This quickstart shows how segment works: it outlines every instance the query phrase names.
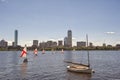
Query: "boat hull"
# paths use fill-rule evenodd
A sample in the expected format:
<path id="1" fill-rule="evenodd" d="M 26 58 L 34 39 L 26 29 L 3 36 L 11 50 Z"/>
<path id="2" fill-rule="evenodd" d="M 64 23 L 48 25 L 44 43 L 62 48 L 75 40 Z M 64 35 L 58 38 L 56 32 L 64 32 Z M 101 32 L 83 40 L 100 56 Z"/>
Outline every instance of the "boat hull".
<path id="1" fill-rule="evenodd" d="M 79 69 L 71 68 L 67 68 L 67 70 L 72 72 L 81 73 L 91 74 L 92 73 L 92 69 Z"/>
<path id="2" fill-rule="evenodd" d="M 77 65 L 73 64 L 69 66 L 67 66 L 67 70 L 72 72 L 83 73 L 89 74 L 93 73 L 93 70 L 87 66 L 85 65 Z"/>
<path id="3" fill-rule="evenodd" d="M 28 59 L 26 57 L 23 62 L 23 63 L 27 63 L 28 61 Z"/>

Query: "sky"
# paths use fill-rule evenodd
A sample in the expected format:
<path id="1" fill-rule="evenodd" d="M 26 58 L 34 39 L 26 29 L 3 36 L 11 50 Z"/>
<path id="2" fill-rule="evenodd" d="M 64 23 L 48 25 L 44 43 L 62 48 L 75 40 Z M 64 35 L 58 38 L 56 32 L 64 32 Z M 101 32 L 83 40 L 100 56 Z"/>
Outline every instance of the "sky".
<path id="1" fill-rule="evenodd" d="M 88 34 L 89 38 L 89 42 L 92 42 L 94 46 L 95 45 L 101 45 L 104 43 L 113 45 L 118 44 L 120 44 L 120 0 L 0 0 L 0 40 L 4 39 L 4 40 L 8 41 L 9 45 L 14 41 L 14 32 L 16 28 L 18 31 L 18 44 L 23 46 L 23 45 L 27 44 L 28 45 L 32 45 L 32 41 L 35 40 L 39 40 L 39 42 L 41 42 L 51 40 L 57 41 L 58 40 L 62 40 L 67 36 L 67 32 L 68 30 L 72 30 L 73 41 L 73 45 L 76 45 L 77 40 L 78 41 L 86 41 L 86 34 Z"/>

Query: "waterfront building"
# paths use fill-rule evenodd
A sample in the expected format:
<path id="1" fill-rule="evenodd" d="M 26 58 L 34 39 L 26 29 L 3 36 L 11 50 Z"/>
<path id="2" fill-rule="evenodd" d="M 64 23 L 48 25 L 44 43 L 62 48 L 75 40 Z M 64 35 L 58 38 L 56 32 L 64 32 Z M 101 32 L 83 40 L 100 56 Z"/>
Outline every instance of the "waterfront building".
<path id="1" fill-rule="evenodd" d="M 90 42 L 89 45 L 89 47 L 93 47 L 93 43 Z"/>
<path id="2" fill-rule="evenodd" d="M 67 47 L 72 47 L 72 31 L 70 30 L 68 30 L 67 35 L 68 36 L 64 38 L 64 46 Z"/>
<path id="3" fill-rule="evenodd" d="M 120 48 L 120 44 L 116 44 L 116 48 Z"/>
<path id="4" fill-rule="evenodd" d="M 113 47 L 113 46 L 109 44 L 109 45 L 106 46 L 108 47 Z"/>
<path id="5" fill-rule="evenodd" d="M 0 47 L 7 47 L 8 46 L 8 42 L 3 39 L 3 40 L 0 41 Z"/>
<path id="6" fill-rule="evenodd" d="M 47 41 L 47 48 L 57 47 L 57 42 L 49 41 Z"/>
<path id="7" fill-rule="evenodd" d="M 82 41 L 78 42 L 77 43 L 77 47 L 86 47 L 86 42 Z"/>
<path id="8" fill-rule="evenodd" d="M 57 42 L 53 42 L 52 45 L 52 47 L 57 47 Z"/>
<path id="9" fill-rule="evenodd" d="M 57 47 L 57 42 L 49 41 L 45 42 L 43 42 L 39 43 L 39 47 L 42 48 L 50 48 Z"/>
<path id="10" fill-rule="evenodd" d="M 61 40 L 58 41 L 58 46 L 63 46 L 63 41 Z"/>
<path id="11" fill-rule="evenodd" d="M 15 30 L 14 35 L 14 47 L 17 47 L 18 43 L 18 30 Z"/>
<path id="12" fill-rule="evenodd" d="M 68 41 L 67 39 L 68 43 L 68 47 L 72 47 L 72 31 L 70 30 L 69 29 L 67 34 L 68 36 Z"/>
<path id="13" fill-rule="evenodd" d="M 106 45 L 107 44 L 103 43 L 103 47 L 106 47 Z"/>
<path id="14" fill-rule="evenodd" d="M 64 47 L 68 47 L 68 38 L 66 36 L 64 39 Z"/>
<path id="15" fill-rule="evenodd" d="M 39 47 L 42 48 L 46 48 L 47 46 L 46 47 L 47 43 L 45 42 L 41 42 L 40 44 L 39 42 Z"/>
<path id="16" fill-rule="evenodd" d="M 38 40 L 33 40 L 33 45 L 31 46 L 35 47 L 38 47 Z"/>
<path id="17" fill-rule="evenodd" d="M 47 46 L 48 48 L 52 47 L 53 42 L 51 41 L 47 41 Z"/>

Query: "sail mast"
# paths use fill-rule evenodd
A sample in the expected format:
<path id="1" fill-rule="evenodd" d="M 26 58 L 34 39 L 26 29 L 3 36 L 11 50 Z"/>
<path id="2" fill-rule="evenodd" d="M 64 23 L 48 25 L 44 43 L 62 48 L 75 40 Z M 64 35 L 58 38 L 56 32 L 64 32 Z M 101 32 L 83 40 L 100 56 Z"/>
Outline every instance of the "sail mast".
<path id="1" fill-rule="evenodd" d="M 88 67 L 90 67 L 90 63 L 89 56 L 88 44 L 88 35 L 86 33 L 86 39 L 87 41 L 86 42 L 87 46 L 86 44 L 87 49 L 88 61 Z"/>

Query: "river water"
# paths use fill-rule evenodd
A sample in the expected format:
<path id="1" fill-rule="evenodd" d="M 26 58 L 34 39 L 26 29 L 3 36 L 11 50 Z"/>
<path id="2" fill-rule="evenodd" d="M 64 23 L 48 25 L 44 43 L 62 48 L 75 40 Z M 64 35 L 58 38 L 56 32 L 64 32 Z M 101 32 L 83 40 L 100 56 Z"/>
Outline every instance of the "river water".
<path id="1" fill-rule="evenodd" d="M 69 72 L 67 71 L 66 67 L 69 63 L 64 62 L 66 61 L 70 61 L 74 62 L 87 64 L 87 52 L 85 51 L 64 51 L 64 53 L 62 53 L 59 51 L 54 52 L 50 51 L 46 51 L 43 55 L 41 51 L 38 52 L 38 56 L 34 56 L 33 52 L 32 51 L 28 51 L 28 56 L 27 54 L 28 62 L 27 64 L 23 63 L 23 58 L 20 58 L 20 51 L 0 51 L 0 80 L 120 80 L 120 51 L 89 51 L 90 55 L 90 65 L 92 69 L 96 72 L 91 75 L 89 74 L 81 74 Z"/>

